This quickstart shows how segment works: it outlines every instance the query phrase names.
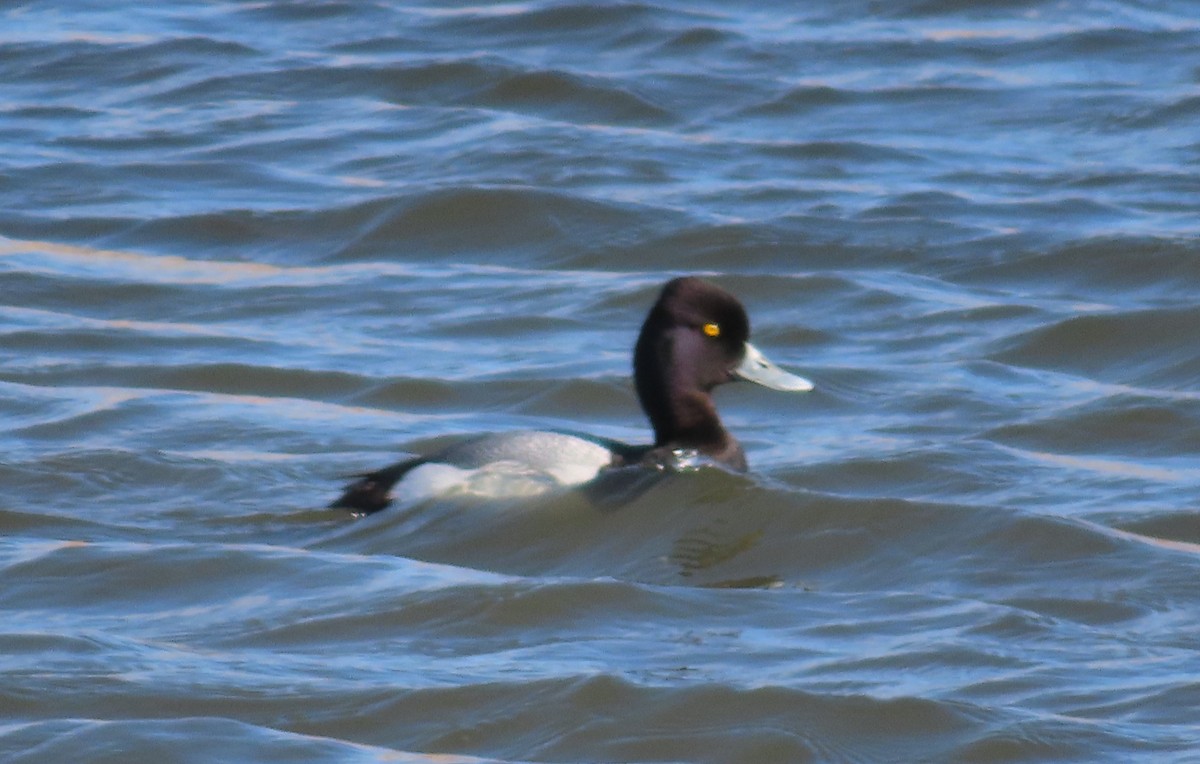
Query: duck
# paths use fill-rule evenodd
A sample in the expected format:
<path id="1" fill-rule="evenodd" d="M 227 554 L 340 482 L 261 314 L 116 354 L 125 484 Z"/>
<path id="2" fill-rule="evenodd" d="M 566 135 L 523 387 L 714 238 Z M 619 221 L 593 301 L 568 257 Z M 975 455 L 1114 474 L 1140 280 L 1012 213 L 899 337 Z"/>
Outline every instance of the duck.
<path id="1" fill-rule="evenodd" d="M 653 444 L 636 445 L 583 433 L 555 430 L 523 430 L 477 435 L 427 454 L 418 455 L 374 471 L 357 475 L 331 507 L 363 515 L 381 511 L 398 499 L 421 500 L 471 475 L 513 472 L 536 476 L 544 483 L 561 486 L 584 485 L 607 472 L 632 466 L 666 470 L 686 459 L 699 459 L 738 473 L 749 470 L 744 448 L 722 423 L 711 393 L 720 385 L 742 380 L 782 392 L 806 392 L 815 389 L 812 381 L 780 368 L 750 343 L 750 323 L 746 309 L 736 297 L 722 287 L 693 275 L 671 279 L 664 285 L 644 321 L 633 350 L 633 378 L 636 395 L 654 433 Z"/>

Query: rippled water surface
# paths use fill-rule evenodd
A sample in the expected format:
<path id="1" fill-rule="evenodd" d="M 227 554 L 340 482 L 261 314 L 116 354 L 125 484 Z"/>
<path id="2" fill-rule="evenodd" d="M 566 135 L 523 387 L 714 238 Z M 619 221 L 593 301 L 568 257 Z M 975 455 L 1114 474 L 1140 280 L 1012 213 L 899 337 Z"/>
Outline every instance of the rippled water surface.
<path id="1" fill-rule="evenodd" d="M 0 7 L 0 752 L 4 761 L 803 762 L 1200 761 L 1200 306 L 1200 16 L 1188 0 L 860 1 L 747 6 L 716 2 L 266 3 L 10 3 Z M 347 474 L 381 466 L 446 435 L 527 427 L 570 428 L 641 443 L 650 437 L 629 381 L 630 346 L 663 280 L 702 273 L 748 304 L 759 348 L 818 385 L 805 397 L 730 385 L 717 398 L 753 467 L 745 477 L 707 468 L 673 474 L 605 512 L 577 492 L 487 502 L 463 497 L 404 504 L 365 519 L 327 508 Z"/>

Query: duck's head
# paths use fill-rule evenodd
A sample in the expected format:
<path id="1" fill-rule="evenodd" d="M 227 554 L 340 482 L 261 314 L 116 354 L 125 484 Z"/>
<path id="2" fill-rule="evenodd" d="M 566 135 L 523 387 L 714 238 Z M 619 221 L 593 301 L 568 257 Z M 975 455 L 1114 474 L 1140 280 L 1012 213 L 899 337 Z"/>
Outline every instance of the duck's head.
<path id="1" fill-rule="evenodd" d="M 740 469 L 746 465 L 739 445 L 722 427 L 710 394 L 715 386 L 741 378 L 777 390 L 796 392 L 812 390 L 813 384 L 776 366 L 749 342 L 750 324 L 745 309 L 735 297 L 723 289 L 693 276 L 668 281 L 644 322 L 634 353 L 634 376 L 639 399 L 655 431 L 656 446 L 695 448 Z"/>

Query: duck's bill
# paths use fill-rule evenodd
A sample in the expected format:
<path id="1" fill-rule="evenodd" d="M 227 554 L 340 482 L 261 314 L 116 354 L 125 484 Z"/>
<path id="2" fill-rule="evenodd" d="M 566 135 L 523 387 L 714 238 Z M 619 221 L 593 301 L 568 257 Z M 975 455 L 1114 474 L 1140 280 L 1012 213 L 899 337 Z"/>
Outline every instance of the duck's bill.
<path id="1" fill-rule="evenodd" d="M 746 343 L 744 360 L 734 370 L 734 374 L 740 378 L 778 391 L 803 392 L 812 390 L 814 386 L 812 382 L 802 377 L 790 373 L 775 365 L 750 343 Z"/>

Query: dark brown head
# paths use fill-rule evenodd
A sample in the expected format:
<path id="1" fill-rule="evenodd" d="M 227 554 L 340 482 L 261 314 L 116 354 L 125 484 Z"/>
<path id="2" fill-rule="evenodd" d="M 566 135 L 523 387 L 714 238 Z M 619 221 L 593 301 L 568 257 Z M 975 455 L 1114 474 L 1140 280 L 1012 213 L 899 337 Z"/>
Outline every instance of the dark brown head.
<path id="1" fill-rule="evenodd" d="M 811 383 L 775 367 L 748 343 L 750 332 L 749 318 L 740 302 L 726 290 L 693 276 L 668 281 L 644 322 L 634 352 L 634 379 L 640 402 L 655 431 L 655 445 L 696 449 L 735 468 L 745 469 L 744 454 L 734 438 L 723 428 L 710 394 L 715 386 L 742 378 L 782 390 L 811 390 Z"/>

